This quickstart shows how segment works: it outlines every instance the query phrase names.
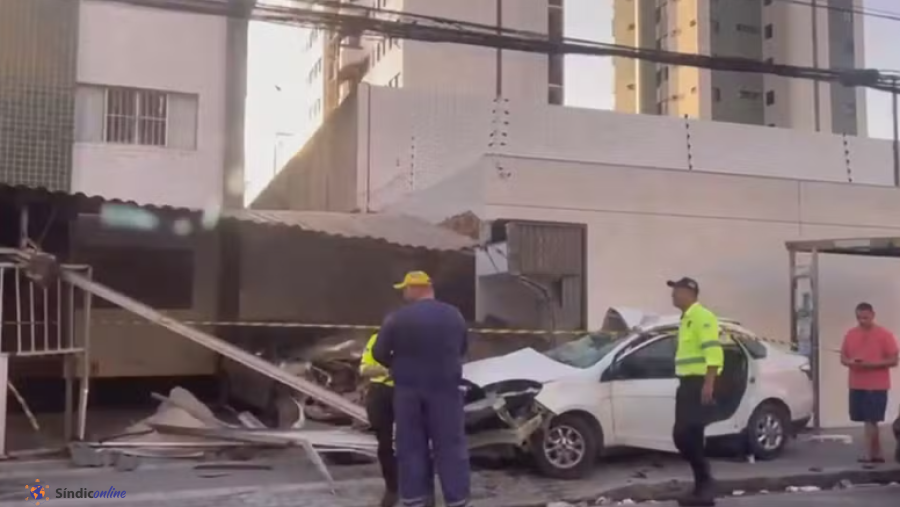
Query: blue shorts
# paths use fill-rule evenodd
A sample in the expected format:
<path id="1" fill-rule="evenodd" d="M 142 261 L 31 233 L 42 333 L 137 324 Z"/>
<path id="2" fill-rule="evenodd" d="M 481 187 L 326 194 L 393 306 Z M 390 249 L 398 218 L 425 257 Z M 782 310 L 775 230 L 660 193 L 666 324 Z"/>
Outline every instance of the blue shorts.
<path id="1" fill-rule="evenodd" d="M 888 391 L 884 390 L 865 390 L 851 389 L 849 392 L 849 411 L 850 419 L 855 422 L 874 423 L 882 422 L 885 418 L 888 398 Z"/>

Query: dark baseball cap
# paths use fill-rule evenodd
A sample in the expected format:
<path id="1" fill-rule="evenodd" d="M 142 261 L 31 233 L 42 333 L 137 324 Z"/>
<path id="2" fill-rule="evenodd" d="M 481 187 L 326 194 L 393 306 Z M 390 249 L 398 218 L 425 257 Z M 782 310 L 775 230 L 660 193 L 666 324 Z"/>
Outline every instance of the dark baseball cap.
<path id="1" fill-rule="evenodd" d="M 682 288 L 690 290 L 696 293 L 699 293 L 699 285 L 696 280 L 688 277 L 683 277 L 677 280 L 671 280 L 667 281 L 667 286 L 671 288 Z"/>

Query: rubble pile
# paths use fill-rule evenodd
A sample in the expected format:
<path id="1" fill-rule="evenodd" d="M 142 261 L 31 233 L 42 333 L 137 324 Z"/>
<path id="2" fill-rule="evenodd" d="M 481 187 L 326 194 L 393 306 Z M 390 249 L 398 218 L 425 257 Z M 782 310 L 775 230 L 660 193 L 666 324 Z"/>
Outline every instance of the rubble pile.
<path id="1" fill-rule="evenodd" d="M 223 421 L 186 389 L 175 387 L 167 396 L 153 395 L 162 402 L 153 415 L 126 428 L 122 433 L 95 441 L 75 443 L 70 446 L 70 454 L 74 465 L 84 467 L 114 466 L 125 470 L 137 468 L 141 458 L 167 458 L 200 459 L 243 451 L 245 458 L 251 450 L 299 448 L 303 450 L 329 483 L 334 482 L 321 456 L 329 453 L 356 454 L 371 457 L 376 455 L 377 444 L 374 436 L 356 430 L 339 428 L 317 429 L 306 428 L 306 420 L 301 409 L 298 420 L 287 429 L 270 429 L 247 411 L 237 415 L 237 425 Z"/>

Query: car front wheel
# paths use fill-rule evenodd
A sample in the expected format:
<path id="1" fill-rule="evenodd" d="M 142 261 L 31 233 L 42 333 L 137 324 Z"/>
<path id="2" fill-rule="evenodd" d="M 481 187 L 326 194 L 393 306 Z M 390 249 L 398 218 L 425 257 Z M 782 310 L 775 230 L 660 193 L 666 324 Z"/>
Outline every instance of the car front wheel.
<path id="1" fill-rule="evenodd" d="M 769 460 L 778 457 L 783 451 L 789 439 L 790 416 L 785 408 L 775 403 L 763 403 L 753 413 L 748 423 L 747 431 L 750 449 L 750 454 L 761 460 Z"/>
<path id="2" fill-rule="evenodd" d="M 578 479 L 587 475 L 595 463 L 602 441 L 602 435 L 586 417 L 578 414 L 563 414 L 552 419 L 548 429 L 537 432 L 532 441 L 532 450 L 536 464 L 541 473 L 549 477 L 560 479 Z"/>

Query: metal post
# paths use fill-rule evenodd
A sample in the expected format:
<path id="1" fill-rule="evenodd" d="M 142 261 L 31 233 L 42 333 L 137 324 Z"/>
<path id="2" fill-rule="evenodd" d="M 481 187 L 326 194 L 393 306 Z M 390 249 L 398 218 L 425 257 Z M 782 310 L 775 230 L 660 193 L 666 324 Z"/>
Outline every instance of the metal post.
<path id="1" fill-rule="evenodd" d="M 817 431 L 821 430 L 821 383 L 820 368 L 821 364 L 820 355 L 819 301 L 818 250 L 812 249 L 809 271 L 810 288 L 812 303 L 812 311 L 810 345 L 810 359 L 813 376 L 813 410 L 814 424 L 813 428 Z"/>
<path id="2" fill-rule="evenodd" d="M 23 249 L 27 247 L 29 236 L 29 211 L 27 205 L 22 205 L 19 216 L 20 220 L 19 243 L 19 247 Z"/>
<path id="3" fill-rule="evenodd" d="M 812 15 L 812 22 L 811 26 L 812 34 L 812 65 L 814 69 L 819 69 L 819 52 L 818 29 L 818 0 L 811 0 L 810 6 Z M 813 86 L 814 110 L 814 126 L 816 133 L 821 130 L 820 92 L 820 80 L 814 80 Z"/>
<path id="4" fill-rule="evenodd" d="M 78 411 L 78 421 L 77 430 L 79 440 L 84 441 L 86 432 L 86 423 L 87 407 L 89 395 L 89 386 L 91 371 L 90 345 L 92 293 L 86 290 L 82 290 L 83 296 L 82 324 L 83 334 L 81 342 L 82 349 L 81 356 L 82 357 L 80 386 L 80 393 Z M 85 277 L 92 280 L 92 271 L 89 267 Z"/>
<path id="5" fill-rule="evenodd" d="M 900 111 L 898 111 L 898 94 L 900 94 L 900 83 L 897 76 L 892 76 L 892 112 L 893 134 L 893 158 L 894 180 L 895 186 L 900 187 L 900 122 L 898 122 L 898 115 L 900 115 Z"/>
<path id="6" fill-rule="evenodd" d="M 789 247 L 789 263 L 790 285 L 789 293 L 790 309 L 790 338 L 792 345 L 799 349 L 799 342 L 800 338 L 798 334 L 797 301 L 797 264 L 796 259 L 797 255 L 795 251 Z"/>
<path id="7" fill-rule="evenodd" d="M 0 456 L 6 456 L 6 441 L 7 405 L 7 394 L 9 389 L 8 368 L 8 356 L 5 354 L 0 354 Z"/>
<path id="8" fill-rule="evenodd" d="M 65 303 L 65 320 L 59 317 L 59 323 L 60 349 L 75 349 L 75 344 L 74 334 L 75 318 L 74 300 L 75 290 L 73 285 L 68 284 L 68 290 L 64 290 L 62 281 L 57 279 L 59 295 L 59 303 L 60 309 Z M 71 441 L 73 436 L 74 410 L 74 356 L 68 352 L 64 356 L 65 396 L 65 415 L 64 434 L 67 442 Z"/>
<path id="9" fill-rule="evenodd" d="M 496 86 L 495 93 L 497 98 L 503 97 L 503 80 L 502 73 L 503 53 L 502 49 L 497 48 L 496 53 Z M 503 36 L 503 0 L 496 0 L 496 27 L 498 36 Z"/>

